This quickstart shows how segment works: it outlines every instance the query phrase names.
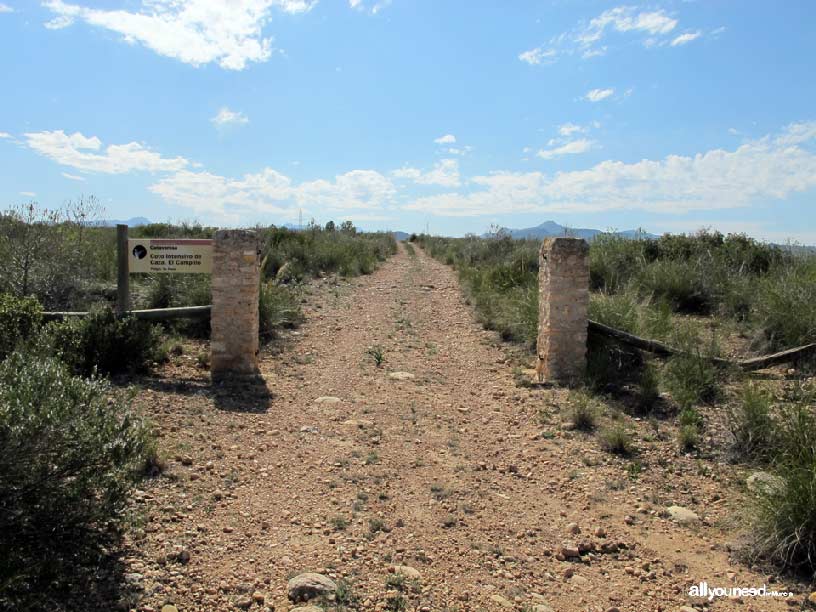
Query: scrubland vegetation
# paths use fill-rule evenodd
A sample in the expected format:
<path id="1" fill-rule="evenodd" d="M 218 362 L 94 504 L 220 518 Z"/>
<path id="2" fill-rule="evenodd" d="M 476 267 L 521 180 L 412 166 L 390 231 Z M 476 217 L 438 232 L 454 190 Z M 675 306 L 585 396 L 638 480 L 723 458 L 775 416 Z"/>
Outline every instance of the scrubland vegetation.
<path id="1" fill-rule="evenodd" d="M 21 609 L 30 593 L 40 593 L 43 604 L 72 588 L 93 590 L 96 570 L 109 560 L 127 516 L 125 510 L 131 488 L 139 479 L 160 472 L 163 464 L 149 425 L 131 409 L 128 393 L 106 382 L 106 375 L 143 372 L 167 358 L 169 341 L 180 336 L 207 336 L 208 322 L 179 321 L 159 325 L 115 315 L 115 229 L 98 225 L 101 209 L 93 198 L 86 198 L 53 212 L 32 204 L 12 209 L 0 215 L 0 449 L 0 537 L 4 552 L 0 561 L 0 609 Z M 347 276 L 369 273 L 397 249 L 390 234 L 359 234 L 349 222 L 337 228 L 331 223 L 325 227 L 311 226 L 300 232 L 275 227 L 257 228 L 264 256 L 260 297 L 260 334 L 266 342 L 281 328 L 295 326 L 300 320 L 300 285 L 310 278 L 332 274 Z M 131 275 L 131 288 L 136 309 L 210 304 L 209 275 Z M 132 237 L 211 237 L 215 229 L 193 224 L 154 224 L 129 230 Z M 87 317 L 44 323 L 43 310 L 88 310 Z"/>
<path id="2" fill-rule="evenodd" d="M 816 394 L 812 360 L 794 364 L 791 371 L 768 381 L 713 364 L 711 357 L 741 358 L 816 342 L 816 257 L 804 250 L 764 244 L 743 236 L 704 232 L 693 235 L 666 235 L 658 239 L 630 239 L 601 234 L 590 246 L 591 297 L 589 318 L 624 331 L 667 343 L 681 352 L 666 360 L 659 360 L 605 338 L 590 335 L 585 389 L 578 392 L 570 416 L 574 429 L 596 433 L 602 449 L 628 456 L 634 449 L 625 428 L 619 423 L 600 428 L 592 396 L 641 417 L 661 415 L 676 421 L 678 452 L 709 454 L 759 471 L 761 486 L 751 487 L 747 526 L 753 536 L 748 556 L 812 574 L 816 567 Z M 537 330 L 539 240 L 514 240 L 500 234 L 489 237 L 441 238 L 422 235 L 412 238 L 434 257 L 456 268 L 467 296 L 484 326 L 533 351 Z M 729 437 L 721 448 L 701 449 L 701 434 L 712 420 L 708 415 L 725 418 Z"/>

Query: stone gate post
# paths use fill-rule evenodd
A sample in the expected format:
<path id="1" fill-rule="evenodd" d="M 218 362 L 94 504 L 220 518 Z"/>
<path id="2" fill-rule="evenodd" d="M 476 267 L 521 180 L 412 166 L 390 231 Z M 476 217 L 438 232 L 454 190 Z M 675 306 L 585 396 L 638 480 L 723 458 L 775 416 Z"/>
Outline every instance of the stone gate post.
<path id="1" fill-rule="evenodd" d="M 575 383 L 583 376 L 586 366 L 587 336 L 589 293 L 589 246 L 583 239 L 562 237 L 544 239 L 539 256 L 539 316 L 537 346 L 538 361 L 537 368 L 539 380 L 567 384 Z"/>
<path id="2" fill-rule="evenodd" d="M 250 376 L 258 374 L 259 328 L 259 292 L 260 272 L 257 235 L 251 230 L 218 230 L 214 236 L 212 274 L 211 353 L 211 378 L 215 382 L 234 376 Z"/>

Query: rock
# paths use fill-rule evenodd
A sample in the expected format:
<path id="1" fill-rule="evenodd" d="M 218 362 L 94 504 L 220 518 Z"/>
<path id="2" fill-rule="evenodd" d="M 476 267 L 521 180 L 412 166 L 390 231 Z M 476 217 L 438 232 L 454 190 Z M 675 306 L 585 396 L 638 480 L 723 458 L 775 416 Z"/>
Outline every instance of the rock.
<path id="1" fill-rule="evenodd" d="M 193 463 L 193 459 L 190 455 L 186 455 L 182 457 L 180 461 L 183 465 L 187 466 L 191 466 Z"/>
<path id="2" fill-rule="evenodd" d="M 490 596 L 490 600 L 499 605 L 505 608 L 511 609 L 515 607 L 514 604 L 504 597 L 498 594 L 494 594 Z"/>
<path id="3" fill-rule="evenodd" d="M 569 523 L 567 526 L 567 530 L 569 534 L 575 535 L 580 533 L 581 532 L 580 528 L 577 523 L 572 522 L 574 523 Z"/>
<path id="4" fill-rule="evenodd" d="M 558 552 L 561 556 L 562 555 L 565 559 L 576 558 L 580 557 L 580 552 L 578 546 L 573 543 L 569 542 L 565 542 L 559 547 Z"/>
<path id="5" fill-rule="evenodd" d="M 161 612 L 178 612 L 178 610 L 176 606 L 171 604 L 166 604 L 168 605 L 164 605 L 161 609 Z"/>
<path id="6" fill-rule="evenodd" d="M 289 599 L 294 602 L 306 601 L 323 596 L 331 599 L 334 595 L 337 587 L 334 581 L 327 577 L 321 574 L 309 572 L 296 576 L 288 581 L 287 587 Z"/>
<path id="7" fill-rule="evenodd" d="M 251 608 L 253 601 L 250 597 L 241 597 L 236 601 L 235 605 L 237 608 L 245 610 Z"/>
<path id="8" fill-rule="evenodd" d="M 253 601 L 261 605 L 265 602 L 265 598 L 264 594 L 258 591 L 254 591 L 256 592 L 253 592 L 252 597 Z"/>
<path id="9" fill-rule="evenodd" d="M 556 612 L 550 606 L 542 604 L 537 604 L 532 607 L 532 612 Z"/>
<path id="10" fill-rule="evenodd" d="M 677 610 L 679 611 L 677 612 L 699 612 L 698 610 L 692 607 L 688 606 L 683 606 Z"/>
<path id="11" fill-rule="evenodd" d="M 390 379 L 403 381 L 415 378 L 414 374 L 406 372 L 399 371 L 395 372 L 392 372 L 388 375 Z"/>
<path id="12" fill-rule="evenodd" d="M 404 576 L 406 579 L 413 580 L 421 581 L 421 575 L 419 571 L 412 567 L 408 566 L 397 565 L 393 567 L 393 573 Z"/>
<path id="13" fill-rule="evenodd" d="M 322 404 L 334 404 L 339 403 L 342 401 L 340 398 L 333 396 L 322 396 L 315 399 L 313 403 Z"/>
<path id="14" fill-rule="evenodd" d="M 597 537 L 601 538 L 605 538 L 606 536 L 606 530 L 602 527 L 600 526 L 595 529 L 594 534 Z"/>
<path id="15" fill-rule="evenodd" d="M 816 604 L 816 592 L 812 592 L 808 597 L 807 600 L 809 603 Z"/>
<path id="16" fill-rule="evenodd" d="M 363 429 L 371 427 L 374 425 L 373 421 L 368 420 L 364 419 L 349 419 L 342 422 L 343 426 L 355 427 Z"/>
<path id="17" fill-rule="evenodd" d="M 318 607 L 309 605 L 310 606 L 300 606 L 292 609 L 290 612 L 324 612 L 324 610 Z"/>
<path id="18" fill-rule="evenodd" d="M 746 480 L 747 489 L 754 493 L 771 493 L 784 487 L 784 481 L 780 478 L 764 471 L 758 471 L 751 474 Z"/>
<path id="19" fill-rule="evenodd" d="M 666 511 L 670 519 L 675 522 L 682 525 L 691 525 L 699 522 L 699 516 L 691 510 L 681 506 L 674 505 L 667 508 Z"/>

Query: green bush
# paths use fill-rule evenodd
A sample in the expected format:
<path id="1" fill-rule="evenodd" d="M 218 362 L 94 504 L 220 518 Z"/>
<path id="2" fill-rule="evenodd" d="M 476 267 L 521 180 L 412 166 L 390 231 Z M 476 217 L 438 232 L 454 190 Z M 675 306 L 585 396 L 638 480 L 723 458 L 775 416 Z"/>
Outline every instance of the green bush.
<path id="1" fill-rule="evenodd" d="M 637 272 L 635 282 L 641 294 L 655 301 L 664 301 L 672 305 L 675 311 L 693 313 L 705 313 L 710 312 L 715 300 L 705 282 L 697 263 L 671 260 L 663 260 L 650 263 Z"/>
<path id="2" fill-rule="evenodd" d="M 36 299 L 30 297 L 18 298 L 9 294 L 0 294 L 0 362 L 4 359 L 22 342 L 26 341 L 40 326 L 42 322 L 42 308 Z"/>
<path id="3" fill-rule="evenodd" d="M 0 483 L 0 536 L 3 552 L 0 556 L 0 609 L 30 609 L 33 598 L 80 588 L 72 578 L 81 565 L 100 565 L 120 525 L 132 485 L 141 475 L 151 457 L 155 455 L 155 445 L 146 424 L 131 411 L 126 401 L 103 380 L 85 380 L 71 376 L 67 368 L 55 359 L 31 356 L 16 351 L 0 367 Z M 45 604 L 41 609 L 55 609 Z"/>
<path id="4" fill-rule="evenodd" d="M 130 317 L 119 318 L 110 308 L 94 309 L 85 317 L 46 325 L 36 340 L 35 350 L 42 355 L 56 354 L 75 374 L 88 376 L 94 373 L 109 374 L 146 371 L 154 361 L 163 361 L 161 350 L 163 343 L 159 328 L 151 323 Z"/>
<path id="5" fill-rule="evenodd" d="M 735 404 L 728 407 L 727 416 L 730 432 L 733 438 L 732 451 L 737 458 L 753 462 L 761 462 L 769 459 L 774 447 L 774 422 L 771 412 L 773 396 L 766 390 L 754 384 L 743 387 Z"/>
<path id="6" fill-rule="evenodd" d="M 580 431 L 589 432 L 594 430 L 596 426 L 598 417 L 598 411 L 592 398 L 587 392 L 576 392 L 571 398 L 571 409 L 569 415 L 570 422 L 573 428 Z"/>
<path id="7" fill-rule="evenodd" d="M 354 276 L 371 273 L 379 262 L 396 253 L 396 241 L 390 233 L 359 233 L 350 222 L 344 222 L 339 229 L 331 223 L 322 228 L 314 224 L 301 231 L 294 231 L 284 228 L 272 227 L 259 230 L 262 240 L 263 265 L 262 270 L 264 279 L 275 279 L 282 268 L 286 267 L 286 278 L 300 280 L 328 273 L 337 273 L 343 276 Z"/>
<path id="8" fill-rule="evenodd" d="M 663 369 L 662 378 L 665 387 L 682 410 L 687 410 L 700 403 L 711 403 L 720 396 L 720 374 L 709 358 L 718 354 L 718 350 L 713 340 L 707 347 L 691 326 L 681 326 L 676 331 L 673 337 L 675 345 L 682 353 L 670 358 Z"/>
<path id="9" fill-rule="evenodd" d="M 297 299 L 292 290 L 285 287 L 279 286 L 272 282 L 261 282 L 259 297 L 259 336 L 264 341 L 269 340 L 279 329 L 295 327 L 302 322 L 303 316 Z"/>
<path id="10" fill-rule="evenodd" d="M 625 430 L 622 425 L 615 425 L 599 432 L 599 441 L 602 449 L 610 453 L 625 456 L 629 456 L 634 453 L 635 448 L 630 433 Z"/>
<path id="11" fill-rule="evenodd" d="M 765 277 L 759 286 L 757 301 L 757 314 L 765 341 L 763 348 L 774 349 L 790 348 L 816 341 L 816 258 L 798 260 L 795 264 L 780 268 Z"/>
<path id="12" fill-rule="evenodd" d="M 633 240 L 612 234 L 601 234 L 592 241 L 590 249 L 590 284 L 593 289 L 610 293 L 614 293 L 625 288 L 629 284 L 630 280 L 645 264 L 647 260 L 647 254 L 646 249 L 651 242 L 644 240 Z"/>
<path id="13" fill-rule="evenodd" d="M 816 416 L 813 411 L 814 394 L 810 392 L 809 397 L 781 406 L 778 423 L 775 428 L 777 443 L 774 447 L 771 468 L 774 478 L 772 485 L 759 488 L 754 499 L 752 533 L 755 537 L 754 552 L 759 555 L 788 569 L 801 570 L 811 575 L 816 569 L 816 466 Z"/>

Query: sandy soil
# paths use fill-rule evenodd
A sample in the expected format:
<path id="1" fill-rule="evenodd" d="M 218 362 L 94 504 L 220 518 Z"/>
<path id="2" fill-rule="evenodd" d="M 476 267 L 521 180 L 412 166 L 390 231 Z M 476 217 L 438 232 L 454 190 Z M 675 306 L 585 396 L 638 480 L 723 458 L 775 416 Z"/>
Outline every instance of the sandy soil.
<path id="1" fill-rule="evenodd" d="M 155 422 L 168 458 L 167 473 L 146 483 L 133 500 L 146 519 L 131 539 L 128 562 L 134 609 L 157 611 L 170 602 L 181 611 L 242 609 L 287 611 L 296 606 L 287 600 L 287 578 L 311 570 L 347 582 L 358 610 L 400 609 L 396 584 L 385 585 L 393 565 L 411 566 L 422 576 L 402 593 L 408 610 L 465 610 L 670 611 L 701 603 L 686 596 L 688 587 L 705 580 L 712 586 L 797 588 L 796 605 L 802 604 L 802 590 L 730 559 L 729 546 L 738 538 L 732 521 L 741 509 L 744 476 L 725 464 L 679 453 L 670 421 L 643 421 L 608 413 L 634 432 L 639 454 L 625 459 L 602 451 L 595 436 L 568 430 L 569 390 L 519 385 L 505 346 L 478 325 L 460 291 L 454 271 L 418 251 L 411 257 L 401 245 L 399 253 L 372 275 L 348 281 L 318 283 L 305 301 L 306 324 L 288 336 L 282 353 L 264 355 L 261 366 L 265 385 L 214 388 L 190 355 L 178 357 L 155 377 L 143 380 L 137 402 Z M 790 610 L 782 598 L 715 600 L 711 610 Z M 666 517 L 665 509 L 674 504 L 694 511 L 701 521 L 683 526 Z M 374 361 L 380 350 L 384 360 L 379 368 Z"/>

